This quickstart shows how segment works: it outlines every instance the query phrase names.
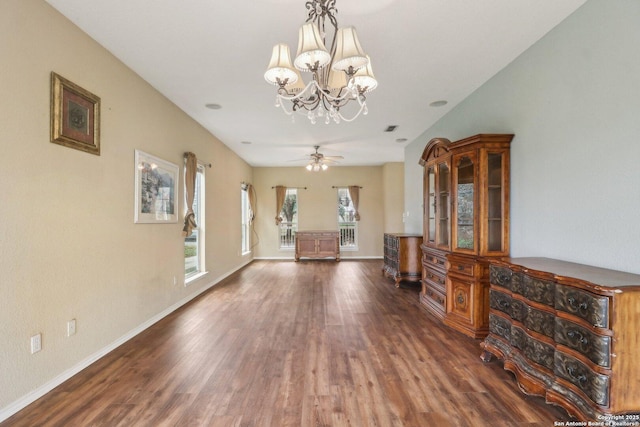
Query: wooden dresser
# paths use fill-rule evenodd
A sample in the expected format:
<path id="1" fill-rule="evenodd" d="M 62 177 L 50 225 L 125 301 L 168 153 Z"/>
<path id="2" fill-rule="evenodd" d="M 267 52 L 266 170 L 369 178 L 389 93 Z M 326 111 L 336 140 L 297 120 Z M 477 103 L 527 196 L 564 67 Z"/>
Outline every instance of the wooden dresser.
<path id="1" fill-rule="evenodd" d="M 339 235 L 338 231 L 299 231 L 296 233 L 295 252 L 295 261 L 299 261 L 300 257 L 313 258 L 335 258 L 336 261 L 340 261 L 340 256 Z"/>
<path id="2" fill-rule="evenodd" d="M 397 288 L 402 280 L 420 282 L 422 277 L 421 252 L 422 236 L 411 234 L 400 234 L 384 233 L 384 260 L 383 273 L 395 280 L 395 285 Z"/>
<path id="3" fill-rule="evenodd" d="M 562 406 L 572 415 L 583 421 L 628 421 L 632 424 L 615 423 L 602 425 L 639 425 L 640 421 L 640 366 L 637 359 L 640 351 L 640 275 L 632 274 L 543 258 L 490 260 L 490 297 L 489 334 L 482 344 L 484 351 L 481 358 L 488 363 L 494 355 L 504 360 L 504 368 L 514 373 L 521 389 L 527 393 L 544 396 L 547 402 Z"/>

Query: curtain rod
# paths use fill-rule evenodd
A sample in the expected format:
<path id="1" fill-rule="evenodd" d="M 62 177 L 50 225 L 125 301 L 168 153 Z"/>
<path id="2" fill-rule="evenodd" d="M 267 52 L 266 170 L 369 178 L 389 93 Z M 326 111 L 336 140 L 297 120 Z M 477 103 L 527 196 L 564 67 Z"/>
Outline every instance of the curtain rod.
<path id="1" fill-rule="evenodd" d="M 302 189 L 306 190 L 308 188 L 306 187 L 292 187 L 284 186 L 285 188 Z M 271 189 L 275 189 L 276 187 L 277 186 L 272 186 Z"/>
<path id="2" fill-rule="evenodd" d="M 202 164 L 204 166 L 211 168 L 212 166 L 212 164 L 208 162 L 204 162 L 204 161 L 198 159 L 198 162 Z M 188 156 L 188 152 L 185 152 L 183 157 L 186 159 Z"/>
<path id="3" fill-rule="evenodd" d="M 347 188 L 351 186 L 332 186 L 333 189 L 340 188 Z M 358 188 L 363 189 L 363 187 L 362 186 L 358 186 Z"/>

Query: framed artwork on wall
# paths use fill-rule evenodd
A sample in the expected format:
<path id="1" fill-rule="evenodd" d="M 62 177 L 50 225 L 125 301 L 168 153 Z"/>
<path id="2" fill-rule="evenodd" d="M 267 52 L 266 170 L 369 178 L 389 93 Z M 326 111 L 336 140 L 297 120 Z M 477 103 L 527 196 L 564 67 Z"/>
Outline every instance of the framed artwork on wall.
<path id="1" fill-rule="evenodd" d="M 51 72 L 51 142 L 100 156 L 100 98 L 92 93 L 53 72 Z"/>
<path id="2" fill-rule="evenodd" d="M 135 202 L 134 223 L 178 223 L 177 190 L 179 167 L 175 164 L 166 161 L 139 150 L 135 150 Z"/>

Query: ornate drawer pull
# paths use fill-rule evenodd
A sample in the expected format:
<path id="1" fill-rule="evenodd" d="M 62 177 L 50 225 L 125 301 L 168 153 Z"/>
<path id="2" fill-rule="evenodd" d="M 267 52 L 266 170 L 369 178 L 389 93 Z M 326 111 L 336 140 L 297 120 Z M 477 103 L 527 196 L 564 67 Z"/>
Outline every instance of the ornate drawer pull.
<path id="1" fill-rule="evenodd" d="M 461 294 L 459 294 L 457 300 L 458 304 L 463 304 L 465 301 L 464 296 Z"/>
<path id="2" fill-rule="evenodd" d="M 465 266 L 463 265 L 458 265 L 458 267 L 457 267 L 459 271 L 463 271 L 465 270 Z"/>
<path id="3" fill-rule="evenodd" d="M 570 297 L 566 300 L 568 300 L 570 306 L 575 309 L 578 310 L 578 309 L 582 310 L 586 310 L 588 308 L 588 304 L 585 302 L 578 304 L 576 299 L 572 297 Z"/>
<path id="4" fill-rule="evenodd" d="M 502 273 L 501 273 L 497 275 L 497 280 L 499 284 L 502 284 L 510 282 L 511 278 L 511 275 Z"/>
<path id="5" fill-rule="evenodd" d="M 567 367 L 567 371 L 570 376 L 574 379 L 577 380 L 582 386 L 587 380 L 587 379 L 586 375 L 582 374 L 576 375 L 576 373 L 577 369 L 573 367 Z"/>
<path id="6" fill-rule="evenodd" d="M 570 330 L 566 335 L 570 338 L 577 338 L 580 343 L 585 345 L 588 344 L 588 339 L 582 334 L 578 331 L 574 330 Z"/>
<path id="7" fill-rule="evenodd" d="M 512 305 L 508 302 L 510 301 L 500 300 L 498 302 L 499 307 L 503 309 L 509 309 L 511 306 Z"/>

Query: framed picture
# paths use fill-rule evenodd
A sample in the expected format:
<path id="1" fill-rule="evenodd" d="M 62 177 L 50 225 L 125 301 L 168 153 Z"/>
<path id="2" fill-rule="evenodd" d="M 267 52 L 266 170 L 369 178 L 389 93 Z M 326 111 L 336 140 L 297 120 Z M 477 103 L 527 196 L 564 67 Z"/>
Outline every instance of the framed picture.
<path id="1" fill-rule="evenodd" d="M 163 160 L 141 151 L 135 149 L 135 206 L 134 223 L 178 223 L 177 189 L 179 166 Z"/>
<path id="2" fill-rule="evenodd" d="M 52 71 L 51 76 L 51 142 L 83 151 L 91 154 L 100 155 L 100 98 Z"/>

